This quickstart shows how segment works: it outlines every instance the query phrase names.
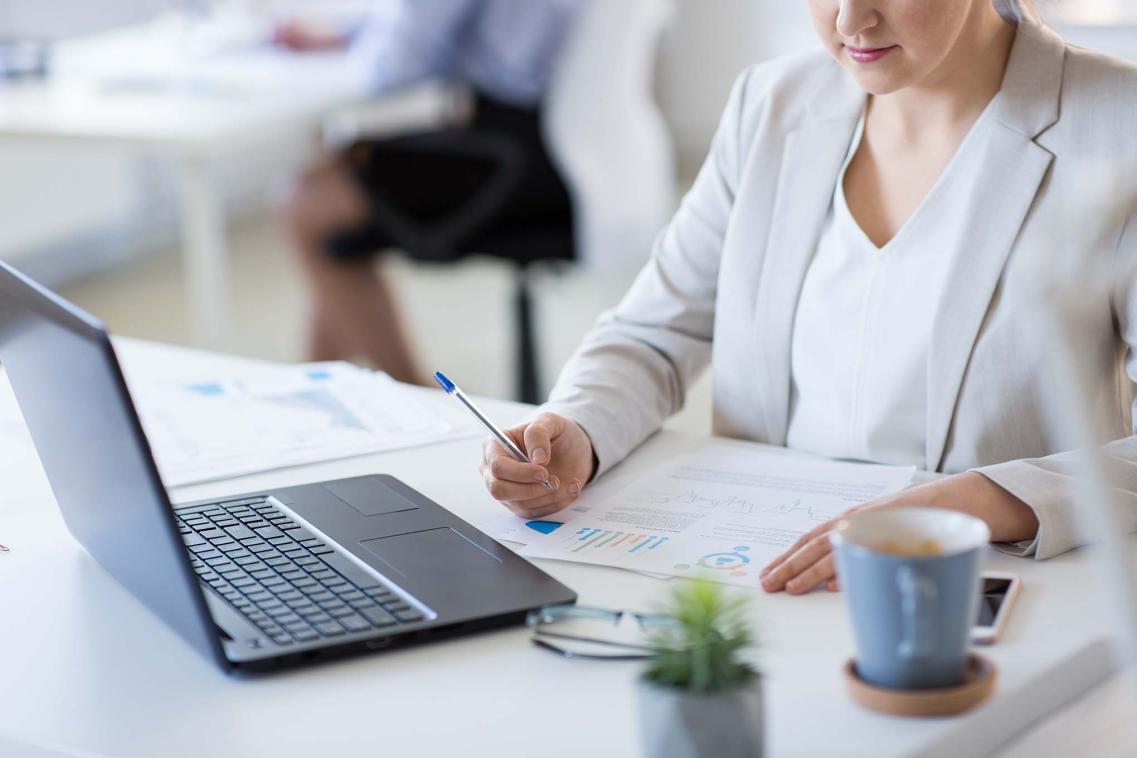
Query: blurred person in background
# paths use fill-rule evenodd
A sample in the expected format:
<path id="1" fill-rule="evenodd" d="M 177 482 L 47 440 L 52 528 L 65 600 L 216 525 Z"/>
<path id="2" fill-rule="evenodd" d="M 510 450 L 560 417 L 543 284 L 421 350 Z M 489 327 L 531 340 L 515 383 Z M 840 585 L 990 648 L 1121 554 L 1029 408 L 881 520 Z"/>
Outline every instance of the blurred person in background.
<path id="1" fill-rule="evenodd" d="M 362 25 L 346 32 L 296 21 L 283 23 L 275 32 L 275 43 L 298 52 L 350 48 L 353 61 L 366 67 L 376 95 L 437 79 L 467 85 L 473 92 L 471 111 L 460 122 L 435 131 L 387 139 L 363 140 L 307 169 L 292 185 L 281 208 L 285 230 L 300 260 L 312 299 L 308 352 L 311 360 L 358 359 L 405 382 L 424 382 L 398 314 L 391 286 L 374 264 L 373 255 L 384 249 L 399 249 L 418 261 L 450 262 L 475 249 L 486 232 L 561 219 L 571 225 L 572 211 L 567 190 L 541 135 L 541 107 L 566 36 L 584 0 L 377 0 Z"/>

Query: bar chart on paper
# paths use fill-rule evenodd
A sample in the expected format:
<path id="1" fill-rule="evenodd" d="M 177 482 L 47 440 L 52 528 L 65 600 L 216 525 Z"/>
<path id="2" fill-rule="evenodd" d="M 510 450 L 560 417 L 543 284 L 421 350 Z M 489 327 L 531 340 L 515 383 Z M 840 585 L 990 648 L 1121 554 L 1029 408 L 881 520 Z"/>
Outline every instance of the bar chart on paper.
<path id="1" fill-rule="evenodd" d="M 648 553 L 662 546 L 668 541 L 670 537 L 642 533 L 589 528 L 580 528 L 568 540 L 568 550 L 575 553 L 589 551 L 609 551 L 633 556 L 637 553 Z"/>

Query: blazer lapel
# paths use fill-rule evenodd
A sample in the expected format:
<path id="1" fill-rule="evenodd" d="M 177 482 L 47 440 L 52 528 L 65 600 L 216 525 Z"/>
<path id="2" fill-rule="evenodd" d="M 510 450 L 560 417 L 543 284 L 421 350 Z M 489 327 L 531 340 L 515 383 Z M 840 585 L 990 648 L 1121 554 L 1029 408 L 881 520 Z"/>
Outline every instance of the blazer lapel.
<path id="1" fill-rule="evenodd" d="M 791 349 L 794 321 L 801 288 L 830 206 L 836 182 L 859 118 L 865 95 L 842 80 L 832 92 L 818 92 L 816 101 L 825 105 L 832 115 L 812 120 L 787 136 L 764 261 L 756 299 L 755 321 L 762 360 L 759 364 L 760 401 L 766 426 L 765 441 L 775 445 L 785 445 L 787 431 L 791 384 Z"/>
<path id="2" fill-rule="evenodd" d="M 925 467 L 932 472 L 941 468 L 957 402 L 970 358 L 1010 254 L 1054 156 L 1033 140 L 1057 120 L 1065 46 L 1057 36 L 1035 24 L 1025 22 L 1020 26 L 996 107 L 996 120 L 983 159 L 987 178 L 972 196 L 966 217 L 951 222 L 965 224 L 967 229 L 953 264 L 935 318 L 928 351 L 928 372 Z"/>

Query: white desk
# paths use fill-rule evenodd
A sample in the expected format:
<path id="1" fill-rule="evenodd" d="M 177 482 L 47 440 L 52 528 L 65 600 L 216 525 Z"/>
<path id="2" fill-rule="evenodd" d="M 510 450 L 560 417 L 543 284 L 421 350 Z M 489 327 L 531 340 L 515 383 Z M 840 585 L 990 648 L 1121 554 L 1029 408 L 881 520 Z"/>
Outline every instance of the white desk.
<path id="1" fill-rule="evenodd" d="M 295 55 L 265 47 L 207 54 L 193 48 L 184 23 L 172 14 L 153 21 L 62 43 L 54 51 L 52 73 L 44 82 L 0 83 L 0 138 L 65 141 L 160 155 L 177 166 L 187 291 L 199 340 L 215 349 L 224 346 L 227 324 L 227 237 L 218 169 L 235 156 L 296 143 L 297 138 L 315 134 L 323 118 L 337 108 L 362 101 L 368 93 L 362 75 L 347 64 L 345 53 Z M 283 154 L 280 160 L 300 163 L 307 156 Z"/>
<path id="2" fill-rule="evenodd" d="M 633 756 L 639 752 L 633 693 L 636 664 L 564 661 L 529 644 L 525 630 L 513 629 L 258 678 L 228 677 L 198 655 L 113 581 L 67 534 L 25 431 L 9 420 L 9 389 L 0 385 L 0 541 L 13 549 L 0 558 L 0 735 L 38 745 L 116 756 L 250 755 Z M 752 592 L 752 614 L 762 642 L 760 661 L 766 677 L 770 756 L 967 756 L 988 754 L 1054 710 L 1074 701 L 1100 683 L 1114 667 L 1103 641 L 1104 615 L 1088 554 L 1081 550 L 1044 563 L 993 556 L 989 566 L 1021 573 L 1026 584 L 1003 642 L 987 651 L 1001 669 L 994 699 L 977 711 L 956 719 L 910 720 L 883 717 L 858 708 L 842 691 L 840 666 L 853 650 L 841 596 L 822 593 L 800 598 Z M 174 494 L 181 500 L 375 472 L 390 472 L 476 525 L 500 514 L 500 508 L 485 493 L 476 467 L 480 442 L 469 440 L 185 488 Z M 544 561 L 541 567 L 578 591 L 582 604 L 648 609 L 667 592 L 668 583 L 609 568 Z M 661 433 L 594 487 L 607 489 L 699 441 L 689 434 Z M 127 342 L 121 349 L 134 360 L 186 360 L 186 353 Z M 486 401 L 487 411 L 506 424 L 527 412 L 522 405 Z"/>

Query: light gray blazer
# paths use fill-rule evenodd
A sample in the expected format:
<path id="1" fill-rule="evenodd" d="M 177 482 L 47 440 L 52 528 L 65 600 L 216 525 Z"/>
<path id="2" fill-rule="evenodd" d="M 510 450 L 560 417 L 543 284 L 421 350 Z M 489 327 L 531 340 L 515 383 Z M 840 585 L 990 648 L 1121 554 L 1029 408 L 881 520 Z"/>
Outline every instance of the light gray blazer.
<path id="1" fill-rule="evenodd" d="M 578 422 L 592 439 L 602 473 L 627 455 L 683 405 L 685 392 L 710 362 L 713 366 L 715 434 L 785 445 L 791 394 L 791 336 L 799 294 L 866 96 L 834 61 L 819 51 L 748 69 L 736 84 L 705 165 L 671 223 L 659 235 L 650 260 L 618 307 L 602 316 L 563 371 L 546 407 Z M 1018 546 L 1024 555 L 1052 556 L 1082 544 L 1071 492 L 1070 459 L 1049 447 L 1039 378 L 1046 352 L 1034 329 L 1033 271 L 1053 253 L 1053 222 L 1084 198 L 1083 169 L 1097 160 L 1114 164 L 1137 151 L 1137 66 L 1066 45 L 1050 29 L 1025 22 L 1017 32 L 985 157 L 988 177 L 943 224 L 967 225 L 935 321 L 929 347 L 925 469 L 949 473 L 977 469 L 1030 505 L 1039 516 L 1038 538 Z M 1119 460 L 1127 500 L 1137 526 L 1137 438 L 1131 425 L 1134 382 L 1137 378 L 1137 292 L 1128 276 L 1091 308 L 1105 351 L 1085 346 L 1116 441 L 1107 449 Z M 1069 249 L 1113 256 L 1118 265 L 1137 260 L 1137 224 L 1086 216 L 1067 229 Z"/>

